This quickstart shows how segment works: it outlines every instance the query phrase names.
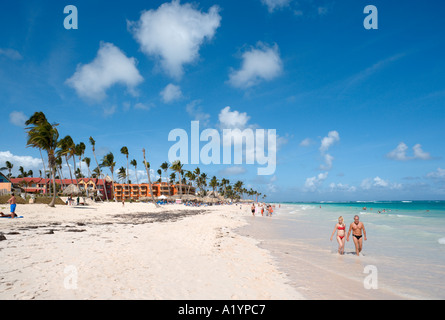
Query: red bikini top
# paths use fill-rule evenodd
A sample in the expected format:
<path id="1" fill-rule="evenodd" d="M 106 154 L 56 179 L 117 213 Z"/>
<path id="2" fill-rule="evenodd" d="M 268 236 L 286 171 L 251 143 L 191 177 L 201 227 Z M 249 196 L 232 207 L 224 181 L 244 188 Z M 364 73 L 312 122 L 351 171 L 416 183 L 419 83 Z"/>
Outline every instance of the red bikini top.
<path id="1" fill-rule="evenodd" d="M 338 227 L 338 230 L 345 230 L 345 227 Z"/>

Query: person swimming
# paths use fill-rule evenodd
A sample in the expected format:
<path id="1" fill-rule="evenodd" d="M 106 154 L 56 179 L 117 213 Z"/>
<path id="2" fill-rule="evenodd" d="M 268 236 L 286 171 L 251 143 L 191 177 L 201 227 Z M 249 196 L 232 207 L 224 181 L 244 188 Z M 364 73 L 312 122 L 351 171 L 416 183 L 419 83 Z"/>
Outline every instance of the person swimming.
<path id="1" fill-rule="evenodd" d="M 342 216 L 341 215 L 338 219 L 338 223 L 335 226 L 332 234 L 330 240 L 332 241 L 335 233 L 337 230 L 337 241 L 339 246 L 338 249 L 338 253 L 342 255 L 344 254 L 345 240 L 345 228 L 344 220 Z"/>

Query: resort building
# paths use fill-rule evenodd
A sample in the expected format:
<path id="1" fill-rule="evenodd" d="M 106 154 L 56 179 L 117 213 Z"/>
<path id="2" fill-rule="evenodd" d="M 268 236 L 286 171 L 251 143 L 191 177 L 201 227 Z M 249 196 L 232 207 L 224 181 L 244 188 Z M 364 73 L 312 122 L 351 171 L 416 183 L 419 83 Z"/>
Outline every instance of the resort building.
<path id="1" fill-rule="evenodd" d="M 136 200 L 147 197 L 151 197 L 149 184 L 114 184 L 114 191 L 117 201 L 128 200 Z M 156 198 L 162 195 L 167 197 L 172 196 L 179 194 L 179 184 L 169 184 L 165 182 L 160 183 L 156 183 L 152 184 L 153 196 Z M 182 194 L 195 195 L 195 187 L 188 185 L 182 184 Z"/>
<path id="2" fill-rule="evenodd" d="M 7 194 L 8 194 L 11 192 L 12 188 L 12 184 L 10 180 L 2 173 L 0 171 L 0 195 Z"/>
<path id="3" fill-rule="evenodd" d="M 106 199 L 105 192 L 105 188 L 107 193 L 108 199 L 112 199 L 113 195 L 112 180 L 108 176 L 104 179 L 90 178 L 74 179 L 56 179 L 55 181 L 57 190 L 61 191 L 71 184 L 77 185 L 79 189 L 89 195 L 98 194 L 102 199 Z M 31 194 L 48 194 L 52 184 L 52 180 L 50 179 L 27 177 L 25 178 L 12 178 L 10 182 L 17 188 L 20 188 L 23 192 Z"/>

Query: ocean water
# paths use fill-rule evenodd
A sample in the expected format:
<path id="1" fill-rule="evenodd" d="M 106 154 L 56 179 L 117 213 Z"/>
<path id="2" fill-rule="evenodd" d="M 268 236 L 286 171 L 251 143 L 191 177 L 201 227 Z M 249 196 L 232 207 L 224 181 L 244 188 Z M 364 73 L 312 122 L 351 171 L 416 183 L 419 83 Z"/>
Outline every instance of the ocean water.
<path id="1" fill-rule="evenodd" d="M 364 299 L 445 299 L 445 201 L 376 201 L 372 202 L 310 203 L 288 203 L 276 204 L 275 214 L 272 218 L 258 217 L 251 218 L 251 233 L 256 227 L 257 233 L 271 252 L 280 257 L 282 265 L 286 265 L 285 270 L 304 290 L 304 277 L 315 283 L 320 279 L 338 279 L 338 284 L 331 285 L 341 294 L 337 297 Z M 338 246 L 335 235 L 332 242 L 330 238 L 339 216 L 344 216 L 347 232 L 355 214 L 364 224 L 367 235 L 367 241 L 363 241 L 363 254 L 359 258 L 355 254 L 355 247 L 351 236 L 345 247 L 345 255 L 341 256 L 337 253 Z M 364 289 L 365 269 L 370 266 L 376 270 L 378 287 L 374 290 Z M 353 282 L 356 286 L 355 295 L 341 292 L 343 281 Z M 335 295 L 313 295 L 316 290 L 312 289 L 312 298 L 335 298 Z M 305 271 L 301 266 L 308 266 Z"/>

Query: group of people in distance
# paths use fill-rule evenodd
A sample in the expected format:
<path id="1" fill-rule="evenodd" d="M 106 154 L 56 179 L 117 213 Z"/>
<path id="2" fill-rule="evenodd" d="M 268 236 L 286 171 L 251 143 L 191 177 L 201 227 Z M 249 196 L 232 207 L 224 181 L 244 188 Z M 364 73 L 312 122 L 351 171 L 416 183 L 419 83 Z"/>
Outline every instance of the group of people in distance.
<path id="1" fill-rule="evenodd" d="M 273 205 L 262 203 L 263 204 L 258 204 L 256 207 L 255 204 L 252 204 L 251 209 L 252 214 L 254 217 L 256 213 L 259 214 L 264 215 L 265 207 L 266 209 L 266 216 L 272 216 L 272 213 L 273 215 L 275 205 Z"/>
<path id="2" fill-rule="evenodd" d="M 344 222 L 344 219 L 341 215 L 338 219 L 338 223 L 335 226 L 332 234 L 330 239 L 332 242 L 335 232 L 337 232 L 337 241 L 339 246 L 338 249 L 338 253 L 342 255 L 344 254 L 345 242 L 345 235 L 347 240 L 349 243 L 349 238 L 352 230 L 353 239 L 355 246 L 356 251 L 356 255 L 359 256 L 362 250 L 363 246 L 363 238 L 365 241 L 367 240 L 366 235 L 366 231 L 363 223 L 359 220 L 359 216 L 355 214 L 354 218 L 354 222 L 351 223 L 347 235 L 346 234 L 346 226 Z"/>

